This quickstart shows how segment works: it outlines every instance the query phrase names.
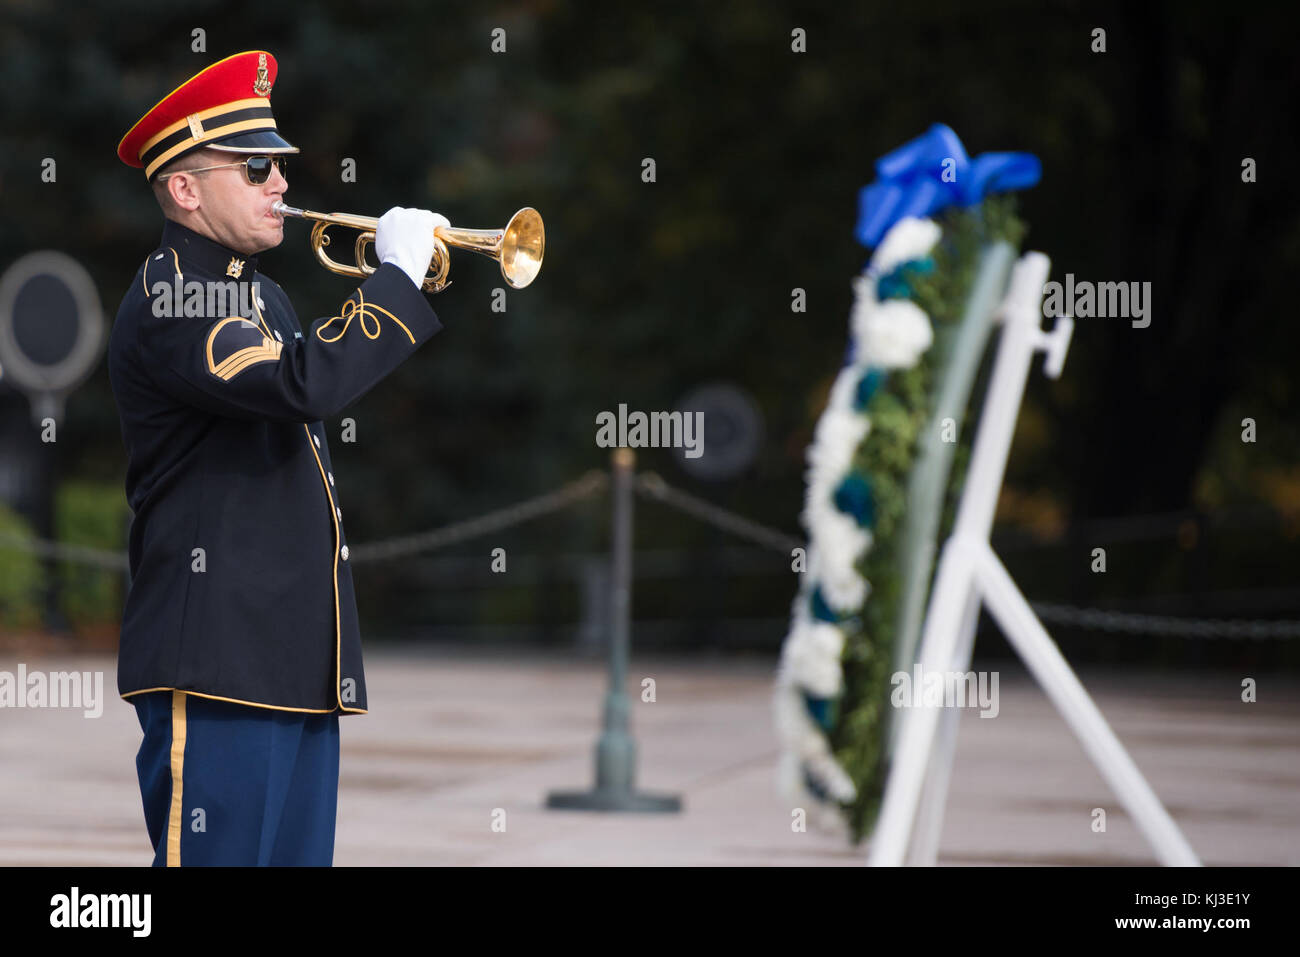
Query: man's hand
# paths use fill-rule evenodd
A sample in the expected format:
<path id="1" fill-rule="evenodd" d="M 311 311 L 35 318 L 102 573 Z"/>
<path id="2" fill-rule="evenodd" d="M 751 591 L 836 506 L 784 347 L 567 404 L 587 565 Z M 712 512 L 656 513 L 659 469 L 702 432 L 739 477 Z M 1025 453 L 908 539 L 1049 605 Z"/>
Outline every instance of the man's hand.
<path id="1" fill-rule="evenodd" d="M 434 228 L 451 225 L 445 217 L 427 210 L 394 207 L 380 218 L 376 230 L 376 252 L 382 264 L 392 262 L 404 271 L 417 287 L 421 287 L 427 273 L 434 250 Z"/>

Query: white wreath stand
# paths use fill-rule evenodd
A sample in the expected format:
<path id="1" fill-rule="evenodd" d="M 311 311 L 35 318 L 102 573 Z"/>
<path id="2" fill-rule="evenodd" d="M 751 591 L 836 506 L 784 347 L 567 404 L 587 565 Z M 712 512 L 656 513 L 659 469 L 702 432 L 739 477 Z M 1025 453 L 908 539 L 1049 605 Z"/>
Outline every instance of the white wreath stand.
<path id="1" fill-rule="evenodd" d="M 1054 379 L 1060 374 L 1073 330 L 1073 318 L 1058 317 L 1051 332 L 1041 330 L 1041 301 L 1051 262 L 1045 255 L 1031 251 L 1016 262 L 1001 313 L 1004 328 L 955 523 L 939 559 L 918 657 L 923 673 L 969 670 L 979 609 L 984 604 L 1022 660 L 1079 739 L 1090 758 L 1164 865 L 1199 866 L 1195 853 L 1123 747 L 991 547 L 989 537 L 1029 367 L 1037 350 L 1046 352 L 1045 374 Z M 960 713 L 956 708 L 920 707 L 902 710 L 900 730 L 867 863 L 876 867 L 909 864 L 931 865 L 935 862 Z"/>

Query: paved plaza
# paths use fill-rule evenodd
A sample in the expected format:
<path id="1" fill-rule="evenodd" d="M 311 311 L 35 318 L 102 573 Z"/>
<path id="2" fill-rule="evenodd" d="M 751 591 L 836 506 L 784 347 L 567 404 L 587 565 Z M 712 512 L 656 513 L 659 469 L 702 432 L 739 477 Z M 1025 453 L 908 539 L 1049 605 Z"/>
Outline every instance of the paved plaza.
<path id="1" fill-rule="evenodd" d="M 770 708 L 774 661 L 633 658 L 628 674 L 641 789 L 681 796 L 680 813 L 636 814 L 548 810 L 546 794 L 589 788 L 606 681 L 603 663 L 562 654 L 447 648 L 414 651 L 371 647 L 366 658 L 370 714 L 342 719 L 342 763 L 335 865 L 610 865 L 847 866 L 863 864 L 866 854 L 827 830 L 792 831 L 791 810 L 775 793 L 776 746 Z M 1257 674 L 1259 702 L 1240 702 L 1241 673 L 1127 674 L 1082 670 L 1084 683 L 1205 864 L 1300 865 L 1300 681 Z M 1016 665 L 1001 670 L 1000 712 L 994 721 L 963 711 L 952 788 L 940 846 L 941 865 L 1154 864 L 1150 850 L 1043 694 Z M 0 709 L 0 865 L 147 865 L 151 860 L 134 768 L 140 732 L 133 708 L 117 697 L 112 656 L 0 655 L 0 670 L 104 671 L 103 716 L 88 720 L 79 710 Z M 643 677 L 655 678 L 657 701 L 644 704 L 638 694 Z M 1096 806 L 1108 811 L 1104 834 L 1090 828 Z"/>

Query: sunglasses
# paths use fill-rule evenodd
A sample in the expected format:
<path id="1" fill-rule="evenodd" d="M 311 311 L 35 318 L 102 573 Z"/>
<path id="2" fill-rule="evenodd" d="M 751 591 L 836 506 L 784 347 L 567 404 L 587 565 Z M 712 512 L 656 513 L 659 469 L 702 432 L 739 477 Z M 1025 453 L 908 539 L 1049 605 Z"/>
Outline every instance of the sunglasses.
<path id="1" fill-rule="evenodd" d="M 281 155 L 254 155 L 242 161 L 212 166 L 181 170 L 160 174 L 157 179 L 162 180 L 180 173 L 195 173 L 224 168 L 242 167 L 247 181 L 250 185 L 259 186 L 265 184 L 269 178 L 272 166 L 276 167 L 282 176 L 287 177 L 287 158 Z"/>

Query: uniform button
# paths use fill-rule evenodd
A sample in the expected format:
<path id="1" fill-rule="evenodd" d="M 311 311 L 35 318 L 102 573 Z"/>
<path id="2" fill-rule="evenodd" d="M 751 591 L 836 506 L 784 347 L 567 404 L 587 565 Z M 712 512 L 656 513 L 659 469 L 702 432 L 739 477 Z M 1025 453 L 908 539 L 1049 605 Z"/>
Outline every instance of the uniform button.
<path id="1" fill-rule="evenodd" d="M 336 507 L 336 514 L 337 518 L 341 523 L 342 517 L 341 508 Z"/>
<path id="2" fill-rule="evenodd" d="M 313 439 L 317 448 L 319 449 L 321 445 L 320 440 L 318 436 L 313 435 Z"/>
<path id="3" fill-rule="evenodd" d="M 328 480 L 330 485 L 334 487 L 335 481 L 331 471 L 328 473 Z"/>
<path id="4" fill-rule="evenodd" d="M 348 546 L 344 545 L 341 549 L 340 554 L 342 559 L 345 561 L 349 558 L 349 551 Z"/>
<path id="5" fill-rule="evenodd" d="M 275 330 L 274 333 L 275 336 L 278 341 L 283 342 L 282 336 L 279 330 Z"/>

